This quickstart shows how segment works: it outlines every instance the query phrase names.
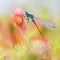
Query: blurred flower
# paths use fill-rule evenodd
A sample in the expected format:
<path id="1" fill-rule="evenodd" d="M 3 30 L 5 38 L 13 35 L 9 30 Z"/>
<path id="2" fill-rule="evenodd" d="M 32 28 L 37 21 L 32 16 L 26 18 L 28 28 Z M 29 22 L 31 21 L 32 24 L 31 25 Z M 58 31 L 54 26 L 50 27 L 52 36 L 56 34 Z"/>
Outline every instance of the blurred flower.
<path id="1" fill-rule="evenodd" d="M 17 28 L 16 30 L 17 27 L 14 26 L 12 22 L 9 22 L 9 28 L 10 36 L 12 40 L 13 45 L 15 45 L 20 44 L 18 45 L 23 44 L 23 38 L 19 32 Z"/>
<path id="2" fill-rule="evenodd" d="M 25 28 L 24 18 L 24 14 L 22 9 L 15 9 L 14 11 L 13 9 L 12 16 L 13 23 L 14 21 L 16 25 L 23 30 L 25 30 L 26 26 Z"/>
<path id="3" fill-rule="evenodd" d="M 25 32 L 26 28 L 24 21 L 24 14 L 22 9 L 15 9 L 14 11 L 13 9 L 12 15 L 12 19 L 13 21 L 18 27 L 19 32 L 23 38 L 24 41 L 26 45 L 30 52 L 31 52 L 31 48 L 30 47 L 27 39 L 26 36 Z M 15 36 L 15 38 L 16 38 L 16 37 Z"/>
<path id="4" fill-rule="evenodd" d="M 32 36 L 31 39 L 35 41 L 38 40 L 38 41 L 42 41 L 45 45 L 49 44 L 48 39 L 48 38 L 44 36 L 45 37 L 39 36 Z"/>
<path id="5" fill-rule="evenodd" d="M 33 36 L 30 38 L 32 45 L 32 49 L 34 54 L 39 55 L 44 59 L 49 60 L 51 60 L 51 55 L 50 48 L 49 44 L 50 44 L 47 38 L 47 37 L 44 36 L 44 38 L 40 36 Z"/>

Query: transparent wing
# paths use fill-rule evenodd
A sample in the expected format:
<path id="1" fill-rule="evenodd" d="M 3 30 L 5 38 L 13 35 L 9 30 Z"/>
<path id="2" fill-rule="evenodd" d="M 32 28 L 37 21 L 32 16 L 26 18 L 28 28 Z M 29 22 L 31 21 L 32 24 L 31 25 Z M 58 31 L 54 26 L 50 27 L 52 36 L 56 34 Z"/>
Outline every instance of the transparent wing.
<path id="1" fill-rule="evenodd" d="M 34 19 L 39 21 L 44 27 L 51 30 L 51 29 L 54 30 L 56 29 L 56 26 L 53 24 L 47 21 L 44 21 L 38 18 L 39 17 L 34 17 Z"/>

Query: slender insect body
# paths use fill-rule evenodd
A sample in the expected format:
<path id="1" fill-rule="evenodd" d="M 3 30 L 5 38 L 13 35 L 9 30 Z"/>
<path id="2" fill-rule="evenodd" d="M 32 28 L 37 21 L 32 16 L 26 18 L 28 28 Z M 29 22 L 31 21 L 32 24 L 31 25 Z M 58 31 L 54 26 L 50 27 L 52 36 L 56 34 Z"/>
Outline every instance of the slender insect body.
<path id="1" fill-rule="evenodd" d="M 51 29 L 53 30 L 57 27 L 55 25 L 49 22 L 45 21 L 42 20 L 37 17 L 33 16 L 35 15 L 29 14 L 29 13 L 25 11 L 27 19 L 29 22 L 29 17 L 35 25 L 42 37 L 45 39 L 44 35 L 43 34 L 38 27 L 35 21 L 36 20 L 40 22 L 44 27 L 50 29 L 51 31 Z"/>
<path id="2" fill-rule="evenodd" d="M 26 11 L 25 10 L 26 17 L 27 15 L 27 20 L 29 20 L 29 18 L 33 21 L 31 22 L 35 22 L 35 19 L 36 20 L 40 22 L 44 27 L 50 29 L 51 30 L 52 28 L 52 30 L 56 29 L 56 26 L 53 24 L 47 21 L 42 20 L 37 17 L 33 16 L 35 15 L 30 14 Z M 35 23 L 35 24 L 36 24 L 37 23 Z"/>

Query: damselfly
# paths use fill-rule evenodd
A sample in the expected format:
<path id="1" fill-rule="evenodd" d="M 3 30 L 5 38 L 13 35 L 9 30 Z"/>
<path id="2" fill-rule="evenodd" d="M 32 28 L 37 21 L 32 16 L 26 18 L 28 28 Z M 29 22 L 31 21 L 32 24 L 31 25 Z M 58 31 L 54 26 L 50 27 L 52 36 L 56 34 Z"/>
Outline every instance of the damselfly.
<path id="1" fill-rule="evenodd" d="M 26 10 L 25 13 L 26 18 L 27 16 L 28 23 L 29 21 L 29 17 L 36 26 L 39 32 L 40 32 L 40 31 L 35 21 L 36 20 L 38 20 L 45 28 L 52 29 L 56 29 L 56 26 L 53 24 L 47 21 L 41 20 L 40 18 L 33 16 L 35 15 L 29 14 Z"/>

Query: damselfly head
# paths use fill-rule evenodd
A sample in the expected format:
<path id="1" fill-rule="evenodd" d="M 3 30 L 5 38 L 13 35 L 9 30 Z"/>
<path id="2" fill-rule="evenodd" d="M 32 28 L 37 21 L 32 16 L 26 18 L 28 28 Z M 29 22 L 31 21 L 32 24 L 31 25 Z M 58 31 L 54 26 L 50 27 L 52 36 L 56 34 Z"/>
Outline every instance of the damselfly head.
<path id="1" fill-rule="evenodd" d="M 24 11 L 24 20 L 25 22 L 29 22 L 28 12 L 26 11 Z"/>

